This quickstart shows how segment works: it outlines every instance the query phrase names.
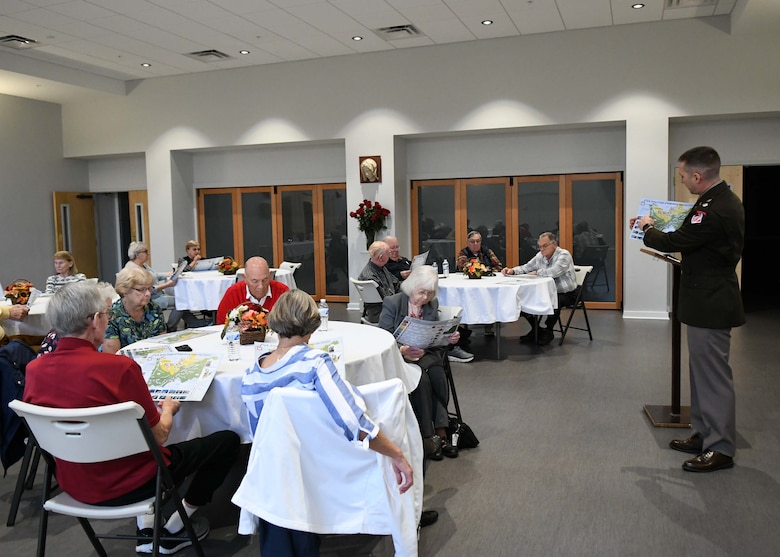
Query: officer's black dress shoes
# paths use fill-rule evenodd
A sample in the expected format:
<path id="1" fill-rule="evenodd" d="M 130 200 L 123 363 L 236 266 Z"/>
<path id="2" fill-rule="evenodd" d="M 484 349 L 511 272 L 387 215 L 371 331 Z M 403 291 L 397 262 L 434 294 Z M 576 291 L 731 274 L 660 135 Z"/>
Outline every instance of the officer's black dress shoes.
<path id="1" fill-rule="evenodd" d="M 703 440 L 700 435 L 697 433 L 686 439 L 677 439 L 670 441 L 669 445 L 672 449 L 693 454 L 700 454 L 703 450 Z"/>
<path id="2" fill-rule="evenodd" d="M 435 523 L 438 519 L 438 512 L 434 510 L 422 510 L 421 517 L 419 525 L 421 527 L 426 527 Z"/>
<path id="3" fill-rule="evenodd" d="M 734 465 L 733 458 L 716 451 L 708 450 L 696 457 L 685 462 L 682 466 L 685 471 L 694 472 L 711 472 L 722 469 L 732 468 Z"/>

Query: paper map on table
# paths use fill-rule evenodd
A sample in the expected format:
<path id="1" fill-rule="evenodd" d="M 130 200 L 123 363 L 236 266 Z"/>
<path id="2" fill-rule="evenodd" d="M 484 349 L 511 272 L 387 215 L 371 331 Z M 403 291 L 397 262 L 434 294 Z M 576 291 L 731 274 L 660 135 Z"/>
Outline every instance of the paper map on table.
<path id="1" fill-rule="evenodd" d="M 155 345 L 153 346 L 146 346 L 135 348 L 123 348 L 119 350 L 119 354 L 127 356 L 135 360 L 142 358 L 151 354 L 160 353 L 176 353 L 175 349 L 171 346 L 161 345 Z"/>
<path id="2" fill-rule="evenodd" d="M 310 347 L 327 352 L 330 356 L 339 372 L 341 377 L 345 377 L 344 347 L 344 343 L 341 337 L 325 332 L 317 332 L 313 334 L 309 342 Z M 257 361 L 260 355 L 275 350 L 277 346 L 277 342 L 255 342 L 255 361 Z"/>
<path id="3" fill-rule="evenodd" d="M 637 216 L 650 215 L 653 219 L 655 228 L 664 232 L 670 232 L 678 229 L 683 223 L 693 203 L 686 202 L 659 200 L 653 200 L 644 198 L 640 200 Z M 644 232 L 638 227 L 638 218 L 630 234 L 631 239 L 641 240 L 644 236 Z"/>
<path id="4" fill-rule="evenodd" d="M 174 332 L 167 334 L 149 338 L 148 341 L 163 344 L 174 344 L 187 341 L 196 338 L 212 334 L 214 334 L 215 330 L 186 329 L 185 330 Z"/>
<path id="5" fill-rule="evenodd" d="M 176 400 L 197 401 L 202 400 L 214 377 L 222 356 L 217 354 L 173 353 L 153 353 L 135 359 L 141 368 L 153 399 L 162 400 L 169 396 Z"/>

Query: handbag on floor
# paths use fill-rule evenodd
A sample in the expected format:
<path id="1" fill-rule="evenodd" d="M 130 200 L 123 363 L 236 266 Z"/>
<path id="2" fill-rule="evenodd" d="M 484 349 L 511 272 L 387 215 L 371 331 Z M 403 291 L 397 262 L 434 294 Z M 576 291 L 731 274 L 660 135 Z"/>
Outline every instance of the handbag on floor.
<path id="1" fill-rule="evenodd" d="M 480 442 L 470 426 L 458 419 L 458 417 L 454 415 L 450 415 L 449 420 L 449 432 L 453 445 L 460 449 L 465 449 L 476 448 Z"/>

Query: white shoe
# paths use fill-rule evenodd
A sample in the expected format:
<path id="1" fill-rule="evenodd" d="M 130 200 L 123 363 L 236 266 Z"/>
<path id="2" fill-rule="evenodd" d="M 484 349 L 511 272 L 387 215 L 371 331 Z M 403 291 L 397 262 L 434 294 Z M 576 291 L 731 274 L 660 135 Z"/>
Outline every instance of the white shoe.
<path id="1" fill-rule="evenodd" d="M 448 353 L 448 357 L 450 361 L 465 363 L 471 362 L 474 358 L 473 354 L 467 352 L 458 346 L 454 346 Z"/>

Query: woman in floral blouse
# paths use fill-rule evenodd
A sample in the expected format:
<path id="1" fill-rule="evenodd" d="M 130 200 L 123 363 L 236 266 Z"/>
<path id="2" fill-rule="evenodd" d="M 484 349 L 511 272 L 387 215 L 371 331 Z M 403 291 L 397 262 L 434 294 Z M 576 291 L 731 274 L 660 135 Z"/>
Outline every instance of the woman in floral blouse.
<path id="1" fill-rule="evenodd" d="M 163 312 L 158 304 L 151 300 L 153 288 L 153 278 L 149 273 L 140 268 L 126 268 L 118 273 L 115 288 L 120 297 L 112 306 L 112 311 L 103 344 L 103 351 L 109 353 L 116 353 L 120 348 L 141 340 L 166 332 L 166 326 Z"/>

